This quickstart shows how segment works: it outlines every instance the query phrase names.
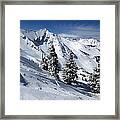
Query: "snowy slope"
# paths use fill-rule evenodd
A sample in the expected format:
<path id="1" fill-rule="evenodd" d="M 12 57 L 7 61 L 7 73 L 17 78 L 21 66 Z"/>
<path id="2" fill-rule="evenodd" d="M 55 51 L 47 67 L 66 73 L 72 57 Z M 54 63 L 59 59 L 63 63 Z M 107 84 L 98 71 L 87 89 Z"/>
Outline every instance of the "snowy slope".
<path id="1" fill-rule="evenodd" d="M 21 74 L 25 81 L 26 82 L 21 82 L 20 89 L 21 90 L 20 95 L 21 93 L 20 98 L 23 100 L 85 100 L 83 99 L 88 100 L 94 99 L 92 100 L 99 99 L 99 96 L 95 95 L 91 93 L 90 92 L 87 88 L 88 86 L 87 87 L 84 83 L 83 86 L 78 86 L 76 87 L 69 85 L 66 84 L 61 81 L 58 82 L 59 86 L 56 83 L 54 78 L 52 78 L 44 72 L 39 72 L 42 70 L 38 69 L 36 71 L 31 63 L 31 66 L 22 62 L 21 63 Z"/>
<path id="2" fill-rule="evenodd" d="M 41 29 L 37 31 L 29 30 L 21 30 L 20 33 L 20 55 L 21 59 L 20 60 L 20 71 L 22 76 L 27 84 L 28 85 L 24 85 L 24 83 L 21 83 L 21 99 L 99 99 L 99 97 L 91 94 L 87 85 L 87 88 L 85 84 L 81 87 L 81 85 L 76 88 L 69 85 L 65 84 L 61 81 L 59 81 L 60 87 L 55 82 L 54 78 L 51 78 L 49 74 L 41 69 L 41 67 L 40 63 L 42 59 L 42 55 L 47 56 L 48 54 L 48 49 L 50 42 L 53 42 L 58 58 L 62 68 L 63 68 L 65 62 L 68 57 L 70 52 L 73 52 L 74 56 L 74 58 L 77 64 L 79 69 L 78 71 L 79 81 L 83 83 L 82 78 L 80 73 L 88 75 L 88 74 L 93 72 L 93 69 L 97 66 L 97 62 L 96 61 L 95 56 L 100 56 L 100 43 L 98 40 L 94 39 L 86 39 L 76 38 L 78 39 L 73 38 L 69 38 L 65 37 L 65 38 L 50 32 L 46 29 Z M 60 74 L 60 78 L 62 79 L 61 75 L 61 71 Z"/>
<path id="3" fill-rule="evenodd" d="M 42 54 L 41 49 L 47 56 L 48 51 L 48 47 L 50 42 L 53 41 L 54 46 L 60 62 L 62 66 L 65 61 L 66 57 L 68 56 L 70 51 L 71 51 L 74 53 L 76 62 L 77 62 L 79 68 L 82 68 L 89 72 L 93 72 L 92 71 L 96 66 L 96 62 L 94 56 L 100 56 L 100 42 L 95 39 L 80 39 L 75 41 L 67 38 L 64 38 L 49 32 L 47 29 L 42 29 L 44 30 L 32 31 L 33 30 L 29 31 L 21 30 L 21 49 L 26 52 L 27 52 L 33 56 L 33 57 L 38 59 L 41 60 Z"/>

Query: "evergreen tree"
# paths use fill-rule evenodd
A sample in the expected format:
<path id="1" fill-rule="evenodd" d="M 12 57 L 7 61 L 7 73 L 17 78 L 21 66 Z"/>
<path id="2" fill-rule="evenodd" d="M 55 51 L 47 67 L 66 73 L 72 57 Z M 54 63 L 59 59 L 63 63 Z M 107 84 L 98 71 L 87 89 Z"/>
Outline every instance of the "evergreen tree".
<path id="1" fill-rule="evenodd" d="M 47 70 L 48 70 L 48 60 L 45 56 L 43 59 L 42 57 L 42 62 L 41 63 L 42 69 Z"/>
<path id="2" fill-rule="evenodd" d="M 48 70 L 51 76 L 53 76 L 58 79 L 59 79 L 59 74 L 58 76 L 59 71 L 60 67 L 59 69 L 59 64 L 57 55 L 55 51 L 54 45 L 52 43 L 51 46 L 49 48 L 49 52 L 48 65 Z"/>
<path id="3" fill-rule="evenodd" d="M 66 62 L 65 66 L 63 70 L 63 78 L 64 82 L 67 82 L 67 84 L 76 83 L 77 83 L 76 79 L 78 78 L 77 73 L 78 68 L 76 64 L 76 63 L 73 58 L 75 57 L 72 55 L 74 54 L 70 53 L 70 57 Z"/>
<path id="4" fill-rule="evenodd" d="M 91 89 L 93 93 L 100 93 L 100 65 L 98 61 L 98 64 L 96 68 L 95 68 L 93 73 L 90 74 L 89 80 L 89 84 Z"/>

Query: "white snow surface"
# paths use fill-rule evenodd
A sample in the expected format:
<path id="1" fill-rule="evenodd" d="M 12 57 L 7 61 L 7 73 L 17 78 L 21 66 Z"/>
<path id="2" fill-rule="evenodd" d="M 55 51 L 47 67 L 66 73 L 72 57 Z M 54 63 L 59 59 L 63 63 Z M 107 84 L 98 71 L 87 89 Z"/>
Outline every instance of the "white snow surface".
<path id="1" fill-rule="evenodd" d="M 56 84 L 55 79 L 46 74 L 46 72 L 45 71 L 41 72 L 38 72 L 41 70 L 38 70 L 38 71 L 30 67 L 24 66 L 22 62 L 21 65 L 21 73 L 24 78 L 28 84 L 29 85 L 24 86 L 23 83 L 20 83 L 20 99 L 23 100 L 92 100 L 99 99 L 99 96 L 96 95 L 89 92 L 86 92 L 83 88 L 79 87 L 76 87 L 69 85 L 66 84 L 61 81 L 58 82 L 59 86 Z"/>
<path id="2" fill-rule="evenodd" d="M 97 64 L 95 58 L 95 56 L 100 56 L 100 41 L 99 41 L 95 39 L 83 39 L 79 38 L 75 39 L 69 38 L 65 38 L 50 32 L 46 29 L 41 29 L 37 31 L 29 30 L 21 30 L 20 33 L 20 71 L 27 84 L 28 85 L 24 85 L 24 83 L 20 83 L 20 96 L 21 100 L 84 100 L 99 99 L 99 95 L 96 95 L 88 91 L 87 90 L 85 81 L 81 81 L 81 76 L 79 73 L 83 73 L 87 75 L 88 73 L 92 73 Z M 66 60 L 69 55 L 70 50 L 71 51 L 73 52 L 75 56 L 75 60 L 77 64 L 79 69 L 78 72 L 79 80 L 78 81 L 82 83 L 82 87 L 81 85 L 77 86 L 72 85 L 68 85 L 64 83 L 61 76 L 61 71 L 59 75 L 60 75 L 61 81 L 58 81 L 59 86 L 56 84 L 55 79 L 50 76 L 47 72 L 42 70 L 41 67 L 40 63 L 42 59 L 42 52 L 46 57 L 48 54 L 48 50 L 49 44 L 51 41 L 53 42 L 58 58 L 62 68 L 63 68 L 64 65 Z M 36 43 L 37 40 L 37 45 Z"/>

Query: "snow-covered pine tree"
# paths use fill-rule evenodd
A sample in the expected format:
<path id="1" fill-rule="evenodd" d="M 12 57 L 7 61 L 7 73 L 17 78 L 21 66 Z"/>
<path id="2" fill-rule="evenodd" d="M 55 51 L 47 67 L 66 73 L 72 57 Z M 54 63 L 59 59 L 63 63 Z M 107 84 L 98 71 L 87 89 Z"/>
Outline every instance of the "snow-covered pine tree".
<path id="1" fill-rule="evenodd" d="M 95 68 L 93 73 L 90 74 L 89 80 L 89 84 L 91 89 L 93 93 L 100 93 L 100 65 L 98 61 L 98 64 L 96 68 Z"/>
<path id="2" fill-rule="evenodd" d="M 66 82 L 68 84 L 74 83 L 78 84 L 76 80 L 78 77 L 77 72 L 78 68 L 75 61 L 74 62 L 74 57 L 72 53 L 71 51 L 69 59 L 67 60 L 65 65 L 63 69 L 63 78 L 64 82 Z"/>
<path id="3" fill-rule="evenodd" d="M 57 79 L 59 79 L 59 74 L 58 76 L 59 71 L 60 67 L 59 69 L 59 64 L 57 55 L 55 51 L 54 45 L 51 43 L 51 44 L 48 50 L 49 50 L 49 54 L 48 63 L 48 70 L 51 76 L 53 76 Z"/>
<path id="4" fill-rule="evenodd" d="M 47 70 L 48 70 L 48 59 L 45 57 L 43 57 L 41 63 L 42 69 Z"/>

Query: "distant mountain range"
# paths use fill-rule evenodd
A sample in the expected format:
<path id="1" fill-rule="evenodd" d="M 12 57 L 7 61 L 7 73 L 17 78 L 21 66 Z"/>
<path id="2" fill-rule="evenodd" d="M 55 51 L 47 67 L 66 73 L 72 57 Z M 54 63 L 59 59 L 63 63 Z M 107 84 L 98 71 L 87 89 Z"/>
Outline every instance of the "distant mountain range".
<path id="1" fill-rule="evenodd" d="M 65 62 L 65 58 L 66 60 L 69 55 L 69 52 L 72 51 L 75 57 L 75 61 L 77 62 L 78 67 L 83 69 L 88 72 L 92 72 L 95 67 L 96 67 L 96 63 L 95 56 L 100 56 L 100 43 L 97 39 L 89 38 L 91 39 L 76 38 L 62 37 L 56 34 L 50 32 L 46 29 L 41 29 L 37 31 L 31 30 L 23 30 L 23 28 L 20 32 L 20 40 L 21 56 L 22 56 L 28 59 L 32 59 L 36 62 L 39 63 L 39 62 L 42 58 L 42 54 L 47 55 L 48 53 L 48 47 L 50 42 L 53 42 L 53 44 L 55 48 L 55 50 L 58 56 L 59 61 L 62 67 Z"/>

